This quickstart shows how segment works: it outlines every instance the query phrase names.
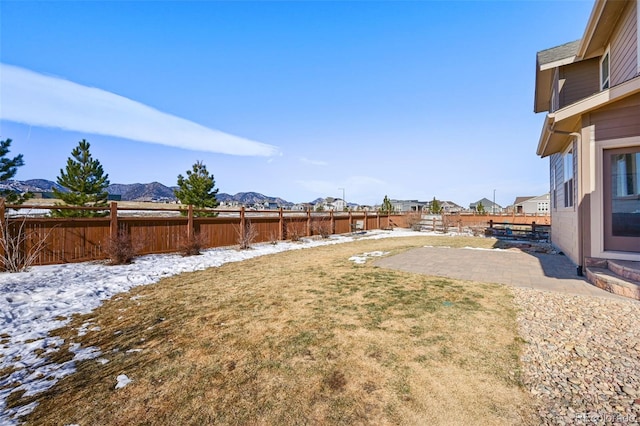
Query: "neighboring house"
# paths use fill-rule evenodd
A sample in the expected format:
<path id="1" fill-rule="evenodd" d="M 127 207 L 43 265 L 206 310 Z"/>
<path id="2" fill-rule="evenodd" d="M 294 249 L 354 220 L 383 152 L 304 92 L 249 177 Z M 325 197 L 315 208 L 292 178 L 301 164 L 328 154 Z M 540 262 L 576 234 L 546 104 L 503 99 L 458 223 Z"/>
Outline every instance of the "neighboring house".
<path id="1" fill-rule="evenodd" d="M 610 267 L 612 260 L 640 261 L 640 55 L 639 28 L 640 14 L 637 0 L 625 1 L 597 0 L 580 40 L 542 51 L 537 54 L 534 112 L 547 112 L 537 148 L 537 155 L 550 158 L 552 243 L 575 263 L 579 274 L 587 267 L 596 263 Z"/>
<path id="2" fill-rule="evenodd" d="M 333 199 L 333 203 L 328 203 L 329 210 L 340 211 L 345 211 L 347 207 L 347 203 L 342 199 L 338 198 L 337 199 Z"/>
<path id="3" fill-rule="evenodd" d="M 414 200 L 393 200 L 392 198 L 391 202 L 393 206 L 395 212 L 401 213 L 410 212 L 415 212 L 422 211 L 429 208 L 430 202 Z"/>
<path id="4" fill-rule="evenodd" d="M 513 209 L 513 213 L 522 214 L 549 215 L 550 210 L 550 194 L 548 193 L 540 196 L 517 197 L 512 207 Z"/>
<path id="5" fill-rule="evenodd" d="M 440 202 L 442 209 L 442 211 L 449 214 L 462 212 L 464 209 L 463 207 L 451 201 L 442 201 Z"/>
<path id="6" fill-rule="evenodd" d="M 481 202 L 485 213 L 502 213 L 504 209 L 498 204 L 494 203 L 490 200 L 486 198 L 482 198 L 482 199 L 470 204 L 469 209 L 473 211 L 477 211 L 478 206 Z"/>
<path id="7" fill-rule="evenodd" d="M 316 200 L 315 204 L 313 204 L 311 210 L 320 211 L 334 211 L 339 212 L 346 211 L 347 203 L 343 200 L 339 198 L 327 197 L 324 199 L 320 199 Z"/>
<path id="8" fill-rule="evenodd" d="M 282 206 L 275 201 L 265 201 L 262 205 L 263 208 L 267 210 L 277 210 Z"/>
<path id="9" fill-rule="evenodd" d="M 313 210 L 314 206 L 312 204 L 308 203 L 297 203 L 299 204 L 294 204 L 291 208 L 292 211 L 302 211 Z"/>

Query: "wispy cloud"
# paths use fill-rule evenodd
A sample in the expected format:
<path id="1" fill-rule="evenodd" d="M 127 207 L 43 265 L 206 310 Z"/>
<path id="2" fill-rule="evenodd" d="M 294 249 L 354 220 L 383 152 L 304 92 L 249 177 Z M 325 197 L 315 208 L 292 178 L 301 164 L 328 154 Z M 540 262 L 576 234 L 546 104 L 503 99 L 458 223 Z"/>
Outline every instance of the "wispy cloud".
<path id="1" fill-rule="evenodd" d="M 247 156 L 274 156 L 279 150 L 274 146 L 246 139 L 218 131 L 170 114 L 159 111 L 151 107 L 119 95 L 96 88 L 84 86 L 64 79 L 44 75 L 12 65 L 0 64 L 0 86 L 1 100 L 0 119 L 37 126 L 58 128 L 67 130 L 119 137 L 144 142 L 159 144 L 192 150 Z"/>
<path id="2" fill-rule="evenodd" d="M 318 166 L 328 166 L 328 163 L 324 161 L 318 160 L 314 160 L 308 159 L 304 157 L 301 157 L 300 160 L 302 163 Z"/>

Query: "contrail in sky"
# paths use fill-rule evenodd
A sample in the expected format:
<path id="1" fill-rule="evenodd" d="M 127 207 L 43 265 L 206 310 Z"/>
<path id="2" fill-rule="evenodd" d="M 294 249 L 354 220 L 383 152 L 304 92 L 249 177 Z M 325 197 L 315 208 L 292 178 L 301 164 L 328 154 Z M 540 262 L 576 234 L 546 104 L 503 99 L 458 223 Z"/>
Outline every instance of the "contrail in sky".
<path id="1" fill-rule="evenodd" d="M 119 95 L 101 89 L 85 86 L 60 78 L 43 75 L 23 68 L 0 63 L 0 119 L 36 126 L 58 128 L 66 130 L 111 136 L 193 150 L 245 156 L 270 156 L 278 154 L 278 149 L 274 146 L 221 132 L 173 115 L 159 111 L 151 107 Z"/>

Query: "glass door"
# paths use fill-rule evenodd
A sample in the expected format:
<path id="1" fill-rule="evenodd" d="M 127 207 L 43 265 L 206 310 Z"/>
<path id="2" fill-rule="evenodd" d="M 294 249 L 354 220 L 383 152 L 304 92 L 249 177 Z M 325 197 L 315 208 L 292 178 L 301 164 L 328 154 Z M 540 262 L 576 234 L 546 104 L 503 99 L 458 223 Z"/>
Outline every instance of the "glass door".
<path id="1" fill-rule="evenodd" d="M 640 147 L 604 150 L 604 177 L 604 250 L 640 252 Z"/>

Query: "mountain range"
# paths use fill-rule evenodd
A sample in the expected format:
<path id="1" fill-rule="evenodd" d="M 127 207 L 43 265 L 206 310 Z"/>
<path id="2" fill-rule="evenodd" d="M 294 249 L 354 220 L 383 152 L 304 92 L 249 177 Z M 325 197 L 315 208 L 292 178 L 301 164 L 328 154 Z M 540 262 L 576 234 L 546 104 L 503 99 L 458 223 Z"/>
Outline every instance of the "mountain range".
<path id="1" fill-rule="evenodd" d="M 177 201 L 173 191 L 178 187 L 169 187 L 157 182 L 143 184 L 139 183 L 129 184 L 112 184 L 107 187 L 108 193 L 112 195 L 119 195 L 123 201 L 141 201 L 164 202 Z M 32 179 L 23 181 L 15 180 L 11 180 L 0 182 L 0 189 L 6 189 L 22 193 L 25 192 L 51 192 L 55 188 L 65 193 L 66 189 L 54 182 L 43 179 Z M 293 204 L 281 198 L 268 196 L 255 192 L 241 192 L 234 195 L 223 193 L 218 193 L 216 197 L 219 202 L 236 202 L 245 205 L 262 204 L 266 202 L 275 203 L 281 206 L 291 205 Z"/>

